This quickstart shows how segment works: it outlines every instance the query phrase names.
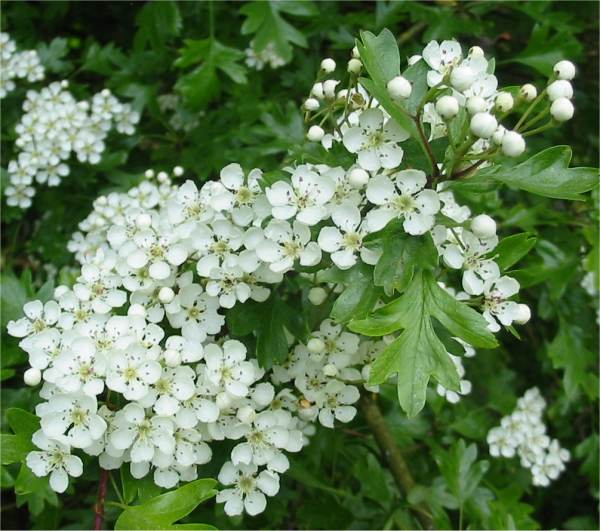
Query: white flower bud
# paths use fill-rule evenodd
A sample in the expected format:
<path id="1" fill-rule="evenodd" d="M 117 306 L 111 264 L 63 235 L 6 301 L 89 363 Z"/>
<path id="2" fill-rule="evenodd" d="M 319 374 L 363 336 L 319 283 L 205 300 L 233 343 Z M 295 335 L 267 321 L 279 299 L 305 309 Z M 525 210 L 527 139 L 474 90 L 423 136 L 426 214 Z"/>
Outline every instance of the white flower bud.
<path id="1" fill-rule="evenodd" d="M 483 238 L 484 239 L 493 237 L 496 233 L 496 223 L 493 218 L 485 214 L 481 214 L 472 219 L 471 224 L 471 229 L 474 234 L 479 238 Z"/>
<path id="2" fill-rule="evenodd" d="M 351 170 L 348 178 L 351 185 L 356 188 L 360 188 L 364 186 L 368 183 L 369 179 L 369 174 L 364 169 L 360 168 L 356 168 Z"/>
<path id="3" fill-rule="evenodd" d="M 343 89 L 339 91 L 338 90 L 336 97 L 337 100 L 344 100 L 346 99 L 348 94 L 348 90 L 347 89 Z"/>
<path id="4" fill-rule="evenodd" d="M 553 70 L 555 74 L 559 80 L 571 80 L 575 77 L 576 69 L 575 65 L 570 61 L 566 60 L 562 60 L 554 65 Z"/>
<path id="5" fill-rule="evenodd" d="M 323 89 L 325 97 L 331 99 L 335 98 L 336 85 L 340 84 L 338 80 L 327 80 L 323 82 Z"/>
<path id="6" fill-rule="evenodd" d="M 501 112 L 505 112 L 509 111 L 513 108 L 514 104 L 514 100 L 511 94 L 507 92 L 500 92 L 496 97 L 495 102 L 496 108 Z"/>
<path id="7" fill-rule="evenodd" d="M 411 66 L 417 63 L 422 57 L 419 55 L 413 55 L 409 57 L 407 61 L 409 66 Z"/>
<path id="8" fill-rule="evenodd" d="M 315 111 L 319 109 L 320 105 L 318 100 L 314 98 L 308 98 L 304 103 L 303 105 L 305 110 L 311 111 Z"/>
<path id="9" fill-rule="evenodd" d="M 136 227 L 143 230 L 148 228 L 150 227 L 152 223 L 152 219 L 150 215 L 145 213 L 141 213 L 143 214 L 138 215 L 135 220 Z"/>
<path id="10" fill-rule="evenodd" d="M 166 365 L 170 367 L 176 367 L 180 365 L 182 360 L 179 352 L 173 349 L 166 349 L 163 354 Z"/>
<path id="11" fill-rule="evenodd" d="M 487 104 L 484 98 L 477 96 L 472 96 L 467 99 L 466 106 L 468 112 L 472 115 L 483 112 L 487 111 Z"/>
<path id="12" fill-rule="evenodd" d="M 531 316 L 531 311 L 529 307 L 525 304 L 518 304 L 515 313 L 516 316 L 513 318 L 513 322 L 520 325 L 524 325 L 530 320 Z"/>
<path id="13" fill-rule="evenodd" d="M 459 65 L 452 70 L 450 77 L 450 82 L 453 87 L 457 90 L 462 92 L 470 88 L 475 80 L 475 74 L 469 66 L 465 65 Z"/>
<path id="14" fill-rule="evenodd" d="M 394 99 L 407 98 L 411 95 L 412 91 L 412 87 L 410 83 L 407 79 L 402 76 L 396 76 L 387 83 L 387 89 L 390 96 Z"/>
<path id="15" fill-rule="evenodd" d="M 332 364 L 326 364 L 323 368 L 323 372 L 326 376 L 331 377 L 335 377 L 338 373 L 338 369 Z"/>
<path id="16" fill-rule="evenodd" d="M 327 294 L 326 290 L 321 287 L 314 287 L 309 290 L 308 297 L 309 301 L 314 305 L 317 306 L 321 305 L 325 300 L 327 298 Z"/>
<path id="17" fill-rule="evenodd" d="M 498 127 L 498 123 L 495 117 L 489 113 L 485 112 L 475 114 L 471 119 L 470 124 L 470 129 L 473 134 L 480 138 L 490 138 L 490 137 Z"/>
<path id="18" fill-rule="evenodd" d="M 144 174 L 147 179 L 153 178 L 155 174 L 153 170 L 151 169 L 147 169 Z"/>
<path id="19" fill-rule="evenodd" d="M 447 95 L 439 98 L 436 103 L 435 108 L 439 115 L 446 119 L 453 118 L 458 113 L 459 109 L 459 105 L 457 100 L 452 96 L 447 96 Z"/>
<path id="20" fill-rule="evenodd" d="M 161 303 L 166 304 L 172 302 L 175 296 L 174 290 L 167 286 L 164 286 L 159 290 L 158 297 Z"/>
<path id="21" fill-rule="evenodd" d="M 552 104 L 550 108 L 551 115 L 556 121 L 563 122 L 571 119 L 574 113 L 574 107 L 570 100 L 563 97 L 555 100 Z"/>
<path id="22" fill-rule="evenodd" d="M 250 406 L 246 405 L 241 407 L 237 412 L 237 417 L 239 421 L 245 424 L 248 424 L 252 423 L 256 416 L 256 411 Z"/>
<path id="23" fill-rule="evenodd" d="M 524 138 L 518 133 L 514 131 L 506 131 L 503 137 L 502 142 L 502 152 L 506 155 L 510 157 L 516 157 L 522 154 L 525 150 L 526 144 Z"/>
<path id="24" fill-rule="evenodd" d="M 314 125 L 309 128 L 307 135 L 308 140 L 312 141 L 313 142 L 319 142 L 323 138 L 325 133 L 323 129 L 319 126 L 318 125 Z"/>
<path id="25" fill-rule="evenodd" d="M 323 83 L 315 83 L 311 89 L 311 90 L 310 94 L 314 96 L 314 97 L 318 99 L 323 99 L 324 97 Z"/>
<path id="26" fill-rule="evenodd" d="M 355 45 L 352 49 L 351 53 L 353 58 L 360 59 L 360 54 L 357 47 Z"/>
<path id="27" fill-rule="evenodd" d="M 175 166 L 177 167 L 173 168 L 173 175 L 177 177 L 183 176 L 184 170 L 181 166 Z"/>
<path id="28" fill-rule="evenodd" d="M 37 386 L 41 381 L 42 375 L 40 370 L 36 368 L 30 368 L 25 371 L 24 376 L 24 383 L 29 386 Z"/>
<path id="29" fill-rule="evenodd" d="M 335 61 L 331 58 L 325 58 L 327 59 L 323 59 L 320 66 L 322 71 L 326 73 L 330 73 L 334 71 L 336 67 L 336 65 Z"/>
<path id="30" fill-rule="evenodd" d="M 312 338 L 308 341 L 307 346 L 308 350 L 312 353 L 317 354 L 324 352 L 325 348 L 325 344 L 324 343 L 321 339 L 317 338 Z"/>
<path id="31" fill-rule="evenodd" d="M 108 202 L 108 200 L 106 196 L 101 196 L 96 199 L 97 204 L 102 206 L 107 204 Z"/>
<path id="32" fill-rule="evenodd" d="M 484 51 L 481 47 L 477 46 L 474 46 L 470 48 L 469 52 L 469 56 L 474 58 L 483 57 L 484 57 Z"/>
<path id="33" fill-rule="evenodd" d="M 146 311 L 144 307 L 140 304 L 132 304 L 129 308 L 127 314 L 128 316 L 137 317 L 145 317 L 146 315 Z"/>
<path id="34" fill-rule="evenodd" d="M 162 171 L 157 174 L 157 179 L 159 183 L 164 183 L 168 181 L 169 179 L 169 177 L 166 172 Z"/>
<path id="35" fill-rule="evenodd" d="M 572 86 L 570 82 L 566 80 L 556 80 L 549 85 L 547 89 L 548 96 L 551 102 L 563 97 L 571 99 L 573 95 L 573 91 Z"/>
<path id="36" fill-rule="evenodd" d="M 534 100 L 537 96 L 537 90 L 535 86 L 531 84 L 524 84 L 520 89 L 520 95 L 525 101 L 529 102 Z"/>
<path id="37" fill-rule="evenodd" d="M 358 59 L 357 58 L 353 58 L 348 61 L 347 67 L 347 71 L 352 74 L 359 74 L 361 71 L 363 66 L 362 62 Z"/>
<path id="38" fill-rule="evenodd" d="M 493 134 L 491 138 L 493 143 L 496 145 L 501 145 L 502 141 L 503 138 L 506 131 L 505 127 L 501 125 L 499 125 L 495 132 Z"/>

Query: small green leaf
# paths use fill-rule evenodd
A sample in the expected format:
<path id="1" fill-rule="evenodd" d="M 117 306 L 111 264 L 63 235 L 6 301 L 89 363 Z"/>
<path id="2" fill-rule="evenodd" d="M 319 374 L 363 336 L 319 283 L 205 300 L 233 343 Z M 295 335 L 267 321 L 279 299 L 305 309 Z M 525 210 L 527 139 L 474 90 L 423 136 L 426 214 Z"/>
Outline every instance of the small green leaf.
<path id="1" fill-rule="evenodd" d="M 516 263 L 530 251 L 537 244 L 537 238 L 529 233 L 519 233 L 502 239 L 492 253 L 495 257 L 494 259 L 502 271 L 506 270 Z"/>
<path id="2" fill-rule="evenodd" d="M 161 49 L 169 39 L 178 35 L 182 26 L 181 16 L 176 2 L 168 0 L 155 1 L 146 2 L 136 17 L 136 24 L 139 28 L 134 39 L 134 49 L 139 50 L 149 46 L 155 50 Z"/>
<path id="3" fill-rule="evenodd" d="M 282 362 L 287 358 L 289 351 L 285 327 L 288 309 L 276 294 L 272 294 L 268 300 L 261 304 L 260 322 L 256 332 L 257 341 L 256 348 L 256 353 L 260 366 L 264 368 L 270 368 L 274 362 Z"/>

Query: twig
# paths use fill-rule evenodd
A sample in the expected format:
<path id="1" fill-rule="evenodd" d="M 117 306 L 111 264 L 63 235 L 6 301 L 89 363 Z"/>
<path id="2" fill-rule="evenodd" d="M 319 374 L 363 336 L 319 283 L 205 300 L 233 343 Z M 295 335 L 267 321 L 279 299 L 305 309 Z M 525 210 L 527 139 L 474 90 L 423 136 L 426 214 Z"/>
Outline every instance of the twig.
<path id="1" fill-rule="evenodd" d="M 361 410 L 378 445 L 389 465 L 393 478 L 401 490 L 406 496 L 414 488 L 415 482 L 404 458 L 392 434 L 389 430 L 384 418 L 375 398 L 366 396 L 361 399 Z M 433 529 L 433 523 L 430 512 L 426 506 L 423 504 L 414 508 L 417 516 L 422 526 L 426 529 Z"/>
<path id="2" fill-rule="evenodd" d="M 433 173 L 436 178 L 439 176 L 439 170 L 437 161 L 433 152 L 430 144 L 424 133 L 420 120 L 420 112 L 414 119 L 420 136 L 427 153 L 428 157 L 431 161 Z"/>
<path id="3" fill-rule="evenodd" d="M 95 531 L 99 531 L 102 529 L 102 525 L 104 517 L 104 505 L 107 489 L 107 485 L 109 474 L 108 470 L 100 468 L 100 477 L 98 490 L 97 501 L 94 507 L 95 514 L 94 529 Z"/>

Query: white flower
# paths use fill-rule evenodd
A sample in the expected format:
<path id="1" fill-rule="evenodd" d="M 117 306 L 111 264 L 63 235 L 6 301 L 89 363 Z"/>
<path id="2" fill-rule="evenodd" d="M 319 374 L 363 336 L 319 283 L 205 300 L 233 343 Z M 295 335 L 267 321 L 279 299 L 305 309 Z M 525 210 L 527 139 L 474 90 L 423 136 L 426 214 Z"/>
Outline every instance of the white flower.
<path id="1" fill-rule="evenodd" d="M 207 368 L 206 372 L 206 376 L 209 381 L 216 385 L 221 386 L 229 393 L 235 397 L 245 397 L 248 393 L 248 386 L 255 381 L 256 377 L 254 366 L 250 361 L 246 361 L 246 347 L 240 342 L 236 340 L 229 340 L 224 342 L 222 348 L 216 344 L 210 344 L 205 347 L 204 356 Z"/>
<path id="2" fill-rule="evenodd" d="M 356 407 L 349 405 L 358 401 L 360 394 L 357 388 L 353 386 L 347 385 L 338 380 L 330 380 L 324 388 L 324 401 L 318 415 L 319 422 L 326 427 L 333 428 L 335 419 L 345 423 L 353 419 L 356 414 Z"/>
<path id="3" fill-rule="evenodd" d="M 78 283 L 73 286 L 73 291 L 79 300 L 86 302 L 90 301 L 92 310 L 97 313 L 108 313 L 113 308 L 122 306 L 126 301 L 126 295 L 124 291 L 117 289 L 121 284 L 120 276 L 113 274 L 111 267 L 114 262 L 111 258 L 100 255 L 97 260 L 105 259 L 102 268 L 93 263 L 84 264 L 81 269 L 81 275 L 78 279 Z"/>
<path id="4" fill-rule="evenodd" d="M 181 288 L 178 293 L 173 302 L 168 305 L 166 309 L 169 322 L 174 328 L 181 329 L 184 337 L 191 338 L 195 338 L 199 341 L 204 341 L 207 335 L 218 334 L 225 321 L 223 316 L 217 313 L 219 306 L 218 300 L 214 297 L 202 292 L 202 287 L 197 284 L 191 284 Z"/>
<path id="5" fill-rule="evenodd" d="M 215 220 L 210 226 L 204 225 L 198 228 L 193 234 L 192 239 L 194 248 L 198 251 L 200 258 L 197 263 L 196 269 L 199 275 L 205 277 L 209 277 L 211 273 L 212 269 L 219 267 L 225 260 L 230 259 L 231 265 L 236 265 L 239 259 L 240 266 L 248 265 L 249 272 L 258 266 L 252 258 L 252 253 L 246 253 L 252 261 L 248 264 L 237 257 L 236 252 L 242 246 L 244 235 L 241 229 L 227 220 Z M 240 252 L 240 257 L 245 255 Z"/>
<path id="6" fill-rule="evenodd" d="M 510 326 L 518 315 L 518 304 L 507 299 L 519 292 L 519 282 L 515 279 L 507 276 L 503 276 L 499 278 L 491 278 L 485 281 L 483 291 L 485 297 L 483 317 L 488 321 L 488 328 L 493 332 L 499 331 L 500 327 L 497 320 L 504 326 Z"/>
<path id="7" fill-rule="evenodd" d="M 230 212 L 232 220 L 239 226 L 246 226 L 250 224 L 257 215 L 260 216 L 256 211 L 256 200 L 261 191 L 259 183 L 262 178 L 262 171 L 256 168 L 251 170 L 246 177 L 241 166 L 235 162 L 224 167 L 220 173 L 220 179 L 224 188 L 221 192 L 217 192 L 211 200 L 211 206 L 216 210 L 222 211 L 223 210 Z"/>
<path id="8" fill-rule="evenodd" d="M 367 171 L 378 171 L 381 167 L 391 169 L 398 167 L 403 157 L 403 149 L 397 144 L 409 138 L 409 134 L 405 131 L 391 118 L 386 121 L 383 112 L 379 109 L 368 109 L 359 114 L 359 126 L 349 128 L 343 135 L 344 146 L 352 153 L 357 153 L 359 165 Z"/>
<path id="9" fill-rule="evenodd" d="M 33 451 L 28 454 L 26 458 L 27 465 L 36 476 L 41 477 L 50 474 L 50 487 L 56 492 L 61 493 L 65 491 L 68 486 L 68 476 L 77 477 L 81 476 L 83 471 L 83 463 L 79 457 L 71 455 L 69 445 L 56 440 L 51 440 L 45 436 L 41 430 L 39 430 L 33 434 L 32 441 L 42 451 Z"/>
<path id="10" fill-rule="evenodd" d="M 440 83 L 444 77 L 462 58 L 462 51 L 459 43 L 453 40 L 446 40 L 440 44 L 436 41 L 429 42 L 423 51 L 422 56 L 426 63 L 430 66 L 431 70 L 427 73 L 427 84 L 431 87 Z"/>
<path id="11" fill-rule="evenodd" d="M 59 305 L 54 301 L 49 301 L 44 304 L 41 301 L 37 300 L 26 303 L 23 307 L 24 317 L 16 321 L 9 321 L 7 328 L 10 335 L 20 338 L 33 334 L 37 334 L 50 327 L 56 324 L 61 313 Z"/>
<path id="12" fill-rule="evenodd" d="M 246 465 L 242 464 L 235 466 L 230 462 L 226 462 L 219 473 L 218 478 L 223 485 L 232 485 L 234 488 L 224 489 L 218 493 L 216 499 L 220 503 L 225 502 L 224 510 L 230 516 L 239 515 L 245 510 L 249 515 L 253 516 L 263 512 L 266 506 L 266 496 L 275 496 L 279 490 L 279 477 L 277 473 L 266 470 L 261 471 L 257 476 L 258 469 L 256 465 Z"/>
<path id="13" fill-rule="evenodd" d="M 173 368 L 163 368 L 162 374 L 158 380 L 153 384 L 150 398 L 144 396 L 144 403 L 153 402 L 153 409 L 157 415 L 168 417 L 175 415 L 180 408 L 180 403 L 193 397 L 195 393 L 195 372 L 191 367 L 185 366 L 181 366 Z"/>
<path id="14" fill-rule="evenodd" d="M 126 351 L 115 353 L 110 360 L 107 370 L 106 383 L 108 388 L 121 393 L 128 400 L 138 400 L 144 397 L 148 393 L 150 385 L 155 383 L 161 377 L 161 369 L 160 365 L 157 361 L 147 358 L 146 351 L 143 346 L 138 343 L 133 343 L 127 347 Z"/>
<path id="15" fill-rule="evenodd" d="M 439 211 L 440 203 L 436 192 L 430 189 L 424 189 L 427 182 L 426 174 L 419 170 L 402 170 L 392 175 L 394 182 L 388 177 L 381 175 L 372 178 L 367 187 L 366 195 L 369 201 L 378 206 L 367 214 L 366 221 L 371 231 L 378 231 L 385 227 L 389 221 L 395 218 L 404 218 L 403 227 L 408 234 L 417 235 L 423 234 L 433 227 L 435 214 Z"/>

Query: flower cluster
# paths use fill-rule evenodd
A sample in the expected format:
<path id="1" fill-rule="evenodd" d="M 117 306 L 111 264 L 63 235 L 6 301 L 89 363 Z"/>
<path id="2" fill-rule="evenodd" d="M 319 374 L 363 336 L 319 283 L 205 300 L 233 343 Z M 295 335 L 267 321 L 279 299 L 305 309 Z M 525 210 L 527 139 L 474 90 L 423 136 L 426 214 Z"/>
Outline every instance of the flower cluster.
<path id="1" fill-rule="evenodd" d="M 533 484 L 537 486 L 548 486 L 552 480 L 556 480 L 565 468 L 565 463 L 571 458 L 568 450 L 561 448 L 558 440 L 550 438 L 546 432 L 546 427 L 542 420 L 542 416 L 546 403 L 536 387 L 530 389 L 518 400 L 516 409 L 509 415 L 501 419 L 501 425 L 491 429 L 487 437 L 491 455 L 495 457 L 504 457 L 511 458 L 518 454 L 522 466 L 530 469 L 533 477 Z"/>
<path id="2" fill-rule="evenodd" d="M 44 79 L 44 68 L 40 61 L 38 54 L 35 50 L 29 50 L 18 52 L 16 44 L 7 33 L 0 32 L 0 99 L 4 98 L 7 94 L 15 89 L 15 79 L 25 79 L 31 83 Z"/>
<path id="3" fill-rule="evenodd" d="M 29 207 L 35 194 L 34 182 L 56 187 L 71 171 L 67 162 L 73 152 L 81 163 L 98 164 L 105 149 L 105 140 L 109 132 L 114 128 L 120 133 L 129 135 L 133 134 L 141 116 L 127 104 L 122 104 L 107 88 L 96 94 L 88 101 L 78 101 L 68 90 L 68 81 L 52 83 L 40 91 L 29 90 L 23 105 L 24 113 L 16 127 L 17 138 L 15 144 L 19 151 L 16 159 L 9 162 L 8 169 L 10 183 L 6 188 L 7 204 L 24 209 Z"/>
<path id="4" fill-rule="evenodd" d="M 251 41 L 248 48 L 246 48 L 245 53 L 246 57 L 245 62 L 247 66 L 261 72 L 267 64 L 271 69 L 275 69 L 279 68 L 285 64 L 285 60 L 279 56 L 275 49 L 274 42 L 269 42 L 261 51 L 256 51 L 254 41 Z"/>

